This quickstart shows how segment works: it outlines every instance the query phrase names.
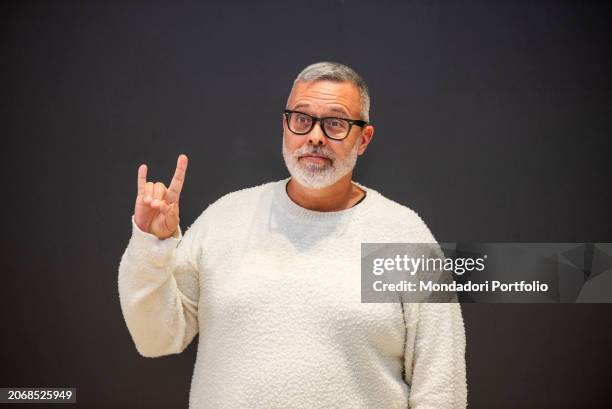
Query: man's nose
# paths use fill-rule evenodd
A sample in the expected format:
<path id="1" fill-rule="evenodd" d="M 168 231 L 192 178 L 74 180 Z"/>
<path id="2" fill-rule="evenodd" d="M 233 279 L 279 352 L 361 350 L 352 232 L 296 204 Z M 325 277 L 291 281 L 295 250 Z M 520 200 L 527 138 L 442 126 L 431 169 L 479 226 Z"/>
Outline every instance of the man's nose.
<path id="1" fill-rule="evenodd" d="M 309 134 L 308 139 L 308 143 L 312 145 L 319 146 L 325 145 L 327 141 L 326 142 L 326 137 L 323 132 L 322 130 L 320 121 L 317 121 L 317 122 Z"/>

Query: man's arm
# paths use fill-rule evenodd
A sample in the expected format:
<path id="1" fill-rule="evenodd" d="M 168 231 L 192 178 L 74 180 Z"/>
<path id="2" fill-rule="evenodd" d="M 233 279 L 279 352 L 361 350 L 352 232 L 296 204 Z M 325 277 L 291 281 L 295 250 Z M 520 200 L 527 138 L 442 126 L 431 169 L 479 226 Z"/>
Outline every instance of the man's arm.
<path id="1" fill-rule="evenodd" d="M 199 295 L 198 262 L 200 249 L 198 225 L 199 218 L 187 231 L 183 238 L 179 227 L 173 236 L 161 240 L 154 235 L 143 231 L 137 225 L 132 216 L 132 236 L 121 260 L 119 268 L 118 285 L 122 313 L 137 350 L 142 356 L 155 357 L 183 352 L 198 332 L 198 305 Z"/>
<path id="2" fill-rule="evenodd" d="M 410 388 L 409 405 L 410 409 L 464 409 L 467 405 L 467 396 L 465 350 L 466 339 L 460 303 L 413 303 L 405 305 L 407 332 L 407 338 L 405 356 L 405 379 Z"/>
<path id="3" fill-rule="evenodd" d="M 147 181 L 147 164 L 139 165 L 137 180 L 137 193 L 132 221 L 132 236 L 120 262 L 118 284 L 122 313 L 137 349 L 143 356 L 154 357 L 182 352 L 198 332 L 199 264 L 201 243 L 200 232 L 196 227 L 203 218 L 204 212 L 182 238 L 179 222 L 179 201 L 188 163 L 187 155 L 181 154 L 178 158 L 175 172 L 168 189 L 163 183 Z"/>

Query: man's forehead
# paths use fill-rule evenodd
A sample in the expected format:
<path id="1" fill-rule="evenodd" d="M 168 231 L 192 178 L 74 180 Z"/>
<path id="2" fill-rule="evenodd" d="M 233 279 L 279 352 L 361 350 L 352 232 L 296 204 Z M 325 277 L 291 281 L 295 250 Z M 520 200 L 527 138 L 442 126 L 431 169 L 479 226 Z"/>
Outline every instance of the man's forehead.
<path id="1" fill-rule="evenodd" d="M 335 82 L 323 80 L 308 82 L 298 81 L 293 88 L 288 101 L 291 109 L 306 108 L 346 114 L 351 115 L 356 115 L 360 113 L 360 96 L 357 87 L 353 84 L 349 82 Z"/>

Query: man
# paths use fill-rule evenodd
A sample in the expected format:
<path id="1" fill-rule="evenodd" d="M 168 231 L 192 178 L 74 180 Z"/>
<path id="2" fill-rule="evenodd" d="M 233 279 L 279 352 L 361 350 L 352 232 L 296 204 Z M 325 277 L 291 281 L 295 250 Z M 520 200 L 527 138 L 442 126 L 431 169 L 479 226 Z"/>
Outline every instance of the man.
<path id="1" fill-rule="evenodd" d="M 182 352 L 199 331 L 198 349 L 190 395 L 190 408 L 414 408 L 419 409 L 466 408 L 464 327 L 459 304 L 360 303 L 360 245 L 364 242 L 403 242 L 436 243 L 430 231 L 415 212 L 382 196 L 379 192 L 351 181 L 357 157 L 366 151 L 375 131 L 369 120 L 369 96 L 366 84 L 356 72 L 341 64 L 324 62 L 306 67 L 296 78 L 283 115 L 283 155 L 291 178 L 227 194 L 205 210 L 182 236 L 179 224 L 179 200 L 187 166 L 187 157 L 181 154 L 170 187 L 146 181 L 146 164 L 138 169 L 138 194 L 132 219 L 133 233 L 119 266 L 119 290 L 121 306 L 129 331 L 140 354 L 149 358 Z"/>

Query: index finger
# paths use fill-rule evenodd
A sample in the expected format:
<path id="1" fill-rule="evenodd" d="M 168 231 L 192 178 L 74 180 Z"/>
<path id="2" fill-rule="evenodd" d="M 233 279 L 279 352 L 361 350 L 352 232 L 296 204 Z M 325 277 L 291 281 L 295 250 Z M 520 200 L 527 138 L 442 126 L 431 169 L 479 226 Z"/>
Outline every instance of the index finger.
<path id="1" fill-rule="evenodd" d="M 167 203 L 171 204 L 172 203 L 178 201 L 183 185 L 185 178 L 186 171 L 188 163 L 188 159 L 186 155 L 180 154 L 177 161 L 177 166 L 173 177 L 167 192 Z"/>
<path id="2" fill-rule="evenodd" d="M 143 195 L 145 191 L 146 182 L 147 170 L 147 166 L 146 164 L 142 164 L 138 169 L 138 180 L 137 184 L 138 188 L 138 195 Z"/>

